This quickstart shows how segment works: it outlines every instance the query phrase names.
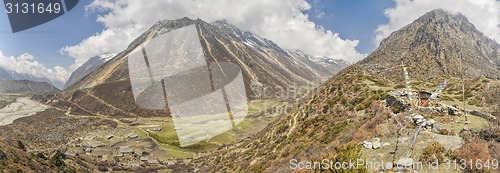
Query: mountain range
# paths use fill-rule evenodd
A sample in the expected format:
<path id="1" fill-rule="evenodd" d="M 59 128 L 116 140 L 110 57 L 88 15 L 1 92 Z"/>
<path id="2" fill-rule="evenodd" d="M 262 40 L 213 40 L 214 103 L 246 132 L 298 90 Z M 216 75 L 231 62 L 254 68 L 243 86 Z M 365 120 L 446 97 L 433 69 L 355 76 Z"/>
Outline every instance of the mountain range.
<path id="1" fill-rule="evenodd" d="M 0 93 L 19 93 L 40 94 L 46 94 L 59 92 L 60 90 L 56 88 L 52 85 L 46 82 L 35 82 L 28 80 L 10 80 L 0 79 Z"/>
<path id="2" fill-rule="evenodd" d="M 76 108 L 90 112 L 116 116 L 158 116 L 166 114 L 161 110 L 148 110 L 138 107 L 134 102 L 128 70 L 127 59 L 128 54 L 149 39 L 170 31 L 190 25 L 195 25 L 198 30 L 200 40 L 205 52 L 208 61 L 213 62 L 227 61 L 237 63 L 241 68 L 248 98 L 256 99 L 254 88 L 267 87 L 274 89 L 286 88 L 309 84 L 315 84 L 329 77 L 346 67 L 348 63 L 342 60 L 333 60 L 323 57 L 314 57 L 295 50 L 284 50 L 271 41 L 248 32 L 241 31 L 236 27 L 224 21 L 219 21 L 212 23 L 207 23 L 199 19 L 195 20 L 187 18 L 182 19 L 161 21 L 157 23 L 132 42 L 127 49 L 117 55 L 99 68 L 88 75 L 79 75 L 85 77 L 68 86 L 63 93 L 44 100 L 57 100 L 68 103 L 62 108 L 68 109 L 70 104 L 71 109 Z M 83 69 L 88 68 L 84 64 Z"/>
<path id="3" fill-rule="evenodd" d="M 60 85 L 60 83 L 51 81 L 49 79 L 40 77 L 36 77 L 32 75 L 28 74 L 21 74 L 14 71 L 10 71 L 0 67 L 0 93 L 28 93 L 35 94 L 50 93 L 54 93 L 60 91 L 58 88 L 54 87 L 54 85 Z"/>
<path id="4" fill-rule="evenodd" d="M 81 79 L 87 75 L 98 69 L 105 63 L 115 56 L 117 55 L 115 54 L 104 54 L 102 55 L 93 57 L 88 60 L 73 72 L 65 83 L 63 88 L 66 88 L 77 81 Z"/>
<path id="5" fill-rule="evenodd" d="M 403 117 L 400 122 L 413 114 L 395 115 L 390 112 L 391 108 L 385 105 L 383 99 L 388 92 L 394 90 L 394 86 L 404 85 L 404 77 L 401 63 L 408 67 L 412 81 L 418 81 L 420 87 L 424 86 L 430 82 L 435 82 L 434 86 L 438 85 L 439 80 L 448 79 L 448 93 L 462 91 L 460 82 L 452 79 L 463 77 L 467 83 L 474 83 L 466 85 L 466 90 L 477 90 L 471 92 L 479 98 L 500 94 L 500 90 L 488 89 L 499 84 L 497 80 L 500 74 L 500 57 L 498 53 L 498 43 L 488 38 L 474 27 L 463 14 L 453 14 L 440 9 L 436 9 L 427 13 L 410 24 L 391 34 L 388 38 L 384 39 L 376 50 L 365 59 L 343 70 L 317 88 L 303 100 L 289 113 L 281 117 L 257 135 L 228 147 L 210 155 L 196 159 L 192 162 L 183 166 L 189 167 L 181 170 L 186 171 L 194 170 L 202 171 L 273 172 L 290 172 L 292 158 L 304 161 L 320 161 L 327 159 L 334 161 L 347 161 L 361 158 L 361 150 L 355 145 L 377 134 L 396 136 L 397 124 L 385 126 L 381 122 L 397 122 L 388 117 L 395 116 Z M 486 111 L 495 106 L 500 102 L 483 103 Z M 494 123 L 498 123 L 499 113 L 491 110 L 492 115 L 497 117 Z M 361 169 L 353 172 L 366 172 Z M 374 157 L 372 153 L 366 157 Z M 493 158 L 499 156 L 492 153 Z"/>
<path id="6" fill-rule="evenodd" d="M 126 127 L 132 127 L 148 140 L 152 147 L 167 146 L 169 151 L 177 151 L 178 147 L 169 142 L 171 136 L 158 136 L 167 133 L 165 126 L 153 127 L 133 121 L 146 117 L 164 117 L 169 111 L 144 109 L 135 105 L 127 62 L 130 53 L 144 45 L 150 39 L 183 27 L 194 25 L 208 62 L 233 62 L 241 67 L 247 95 L 250 100 L 279 98 L 258 98 L 254 89 L 260 87 L 280 87 L 284 88 L 321 82 L 316 88 L 300 99 L 294 98 L 295 103 L 287 102 L 264 113 L 276 111 L 281 114 L 259 132 L 227 145 L 221 145 L 214 153 L 202 153 L 191 159 L 164 162 L 167 166 L 152 169 L 167 169 L 174 172 L 291 172 L 291 160 L 320 162 L 325 159 L 337 162 L 347 162 L 367 157 L 374 158 L 396 155 L 392 147 L 400 145 L 399 152 L 407 147 L 399 143 L 409 144 L 413 133 L 422 127 L 415 127 L 412 119 L 417 113 L 429 118 L 435 118 L 446 129 L 446 122 L 452 124 L 448 133 L 431 129 L 421 132 L 430 141 L 438 143 L 452 141 L 447 139 L 457 139 L 465 145 L 462 152 L 466 152 L 478 142 L 483 142 L 487 147 L 472 150 L 474 157 L 500 158 L 498 131 L 489 133 L 483 131 L 466 134 L 459 128 L 462 123 L 460 116 L 448 116 L 449 112 L 475 112 L 488 120 L 482 120 L 476 117 L 468 125 L 481 127 L 488 123 L 496 127 L 500 124 L 500 102 L 496 96 L 500 95 L 500 63 L 499 44 L 478 31 L 463 14 L 455 14 L 439 9 L 429 12 L 384 39 L 376 50 L 360 62 L 350 65 L 344 61 L 308 55 L 296 50 L 284 50 L 271 41 L 241 30 L 222 20 L 212 23 L 186 18 L 158 22 L 131 43 L 127 49 L 105 62 L 97 57 L 91 59 L 74 76 L 74 82 L 69 82 L 68 86 L 62 93 L 32 97 L 38 101 L 56 107 L 33 116 L 34 120 L 25 117 L 21 122 L 27 124 L 33 121 L 43 121 L 48 115 L 57 128 L 41 128 L 37 126 L 24 139 L 31 138 L 34 134 L 44 142 L 57 141 L 56 146 L 68 141 L 69 131 L 81 131 L 86 134 L 100 128 L 107 132 L 113 131 L 114 136 L 98 137 L 98 141 L 111 141 L 125 135 L 126 142 L 117 144 L 122 145 L 128 142 L 132 146 L 145 141 L 130 137 Z M 388 103 L 389 93 L 402 91 L 399 95 L 406 96 L 403 66 L 407 67 L 412 84 L 420 90 L 432 92 L 444 80 L 449 81 L 437 105 L 441 112 L 436 109 L 404 111 Z M 374 138 L 397 141 L 388 145 L 392 149 L 382 150 L 362 149 L 364 141 Z M 417 156 L 424 155 L 423 146 L 429 144 L 420 139 L 415 145 L 421 147 L 411 151 Z M 55 132 L 58 128 L 63 129 L 57 137 L 42 135 L 41 131 Z M 85 160 L 86 156 L 82 156 L 75 163 L 94 163 L 92 159 Z M 167 120 L 153 119 L 149 123 L 161 121 L 161 125 L 172 123 Z M 100 168 L 112 165 L 108 162 L 95 162 Z M 352 172 L 367 172 L 366 168 L 361 168 Z M 114 165 L 113 170 L 125 169 Z M 17 129 L 15 123 L 7 128 Z M 195 146 L 187 149 L 200 149 Z M 182 156 L 186 153 L 175 152 Z M 434 157 L 441 156 L 430 153 Z"/>

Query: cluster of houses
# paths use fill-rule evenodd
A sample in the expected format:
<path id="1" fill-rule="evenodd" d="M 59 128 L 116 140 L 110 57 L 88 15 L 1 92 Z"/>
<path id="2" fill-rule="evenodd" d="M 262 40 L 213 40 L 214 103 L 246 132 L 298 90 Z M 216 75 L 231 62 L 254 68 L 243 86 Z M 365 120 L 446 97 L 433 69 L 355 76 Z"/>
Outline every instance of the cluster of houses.
<path id="1" fill-rule="evenodd" d="M 73 157 L 86 155 L 94 159 L 94 161 L 101 162 L 116 162 L 124 166 L 136 167 L 142 165 L 154 166 L 165 165 L 173 165 L 175 162 L 169 161 L 162 163 L 155 157 L 146 152 L 143 148 L 138 148 L 120 144 L 121 145 L 116 144 L 109 146 L 97 141 L 97 140 L 79 138 L 73 148 L 66 150 L 65 155 L 69 158 L 73 158 Z M 132 134 L 128 136 L 129 139 L 133 139 L 138 138 L 138 135 Z M 105 139 L 110 140 L 115 137 L 113 135 L 109 135 L 104 137 Z M 155 129 L 148 129 L 151 130 L 157 130 Z"/>

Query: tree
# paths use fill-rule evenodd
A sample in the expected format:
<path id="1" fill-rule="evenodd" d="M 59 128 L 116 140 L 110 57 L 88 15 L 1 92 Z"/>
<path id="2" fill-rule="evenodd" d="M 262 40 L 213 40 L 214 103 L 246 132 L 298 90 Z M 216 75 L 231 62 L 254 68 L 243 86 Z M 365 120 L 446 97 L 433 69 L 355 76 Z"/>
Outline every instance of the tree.
<path id="1" fill-rule="evenodd" d="M 26 147 L 19 139 L 17 142 L 17 147 L 22 150 L 25 151 L 26 151 Z"/>
<path id="2" fill-rule="evenodd" d="M 64 154 L 60 151 L 58 150 L 50 160 L 50 163 L 54 166 L 59 168 L 63 168 L 61 167 L 65 166 L 65 164 L 63 160 L 64 158 Z"/>

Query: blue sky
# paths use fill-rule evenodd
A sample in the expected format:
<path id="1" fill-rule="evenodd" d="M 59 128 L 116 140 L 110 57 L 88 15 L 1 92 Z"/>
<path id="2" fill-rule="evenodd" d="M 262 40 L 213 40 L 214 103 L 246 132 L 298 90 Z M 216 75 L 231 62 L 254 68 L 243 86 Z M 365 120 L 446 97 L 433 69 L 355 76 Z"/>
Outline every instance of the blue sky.
<path id="1" fill-rule="evenodd" d="M 73 59 L 66 55 L 60 54 L 60 49 L 66 46 L 75 45 L 79 43 L 86 38 L 91 36 L 103 30 L 104 26 L 100 23 L 96 22 L 97 14 L 85 11 L 85 6 L 92 2 L 89 0 L 82 0 L 74 9 L 62 16 L 52 21 L 34 28 L 16 33 L 12 33 L 10 27 L 6 13 L 0 13 L 0 50 L 4 56 L 18 56 L 24 53 L 28 53 L 32 55 L 40 62 L 51 68 L 58 65 L 66 68 L 73 64 Z M 312 5 L 312 9 L 306 12 L 309 16 L 310 20 L 326 29 L 339 33 L 342 39 L 360 40 L 359 45 L 355 48 L 362 53 L 370 53 L 375 48 L 372 41 L 373 37 L 373 31 L 377 26 L 388 21 L 383 14 L 384 9 L 394 4 L 391 0 L 382 0 L 378 1 L 366 0 L 353 0 L 349 1 L 339 0 L 323 0 L 321 1 L 307 1 Z M 320 13 L 325 13 L 323 17 L 319 18 L 316 16 Z M 0 11 L 4 11 L 5 7 L 0 5 Z"/>
<path id="2" fill-rule="evenodd" d="M 334 31 L 338 33 L 342 39 L 360 40 L 360 42 L 356 48 L 356 50 L 362 53 L 367 54 L 371 53 L 376 47 L 373 41 L 374 37 L 374 31 L 377 27 L 377 26 L 388 22 L 388 20 L 384 14 L 384 10 L 395 5 L 392 0 L 345 0 L 307 0 L 312 6 L 312 10 L 308 11 L 309 19 L 318 25 L 322 26 L 326 29 Z"/>
<path id="3" fill-rule="evenodd" d="M 82 0 L 75 8 L 64 15 L 49 22 L 28 30 L 23 31 L 16 33 L 12 33 L 8 18 L 5 12 L 5 6 L 0 6 L 0 50 L 4 56 L 18 56 L 24 53 L 28 53 L 32 55 L 40 62 L 51 68 L 57 65 L 64 67 L 68 67 L 75 61 L 66 55 L 62 55 L 59 51 L 62 47 L 77 44 L 86 38 L 104 29 L 103 25 L 96 22 L 97 15 L 94 13 L 87 13 L 85 10 L 85 6 L 90 4 L 91 0 Z"/>

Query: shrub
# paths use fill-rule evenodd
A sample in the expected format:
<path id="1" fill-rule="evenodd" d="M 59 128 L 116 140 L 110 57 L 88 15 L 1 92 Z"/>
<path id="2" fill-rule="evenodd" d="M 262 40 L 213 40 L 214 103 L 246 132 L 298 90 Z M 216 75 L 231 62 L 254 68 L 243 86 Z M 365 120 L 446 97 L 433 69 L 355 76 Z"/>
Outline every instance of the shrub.
<path id="1" fill-rule="evenodd" d="M 393 87 L 396 89 L 405 88 L 406 86 L 402 84 L 399 84 Z"/>
<path id="2" fill-rule="evenodd" d="M 64 167 L 65 165 L 64 160 L 63 162 L 64 156 L 64 155 L 61 151 L 57 151 L 54 155 L 50 160 L 50 163 L 54 166 L 60 168 Z"/>
<path id="3" fill-rule="evenodd" d="M 452 101 L 453 99 L 451 97 L 443 95 L 439 96 L 441 97 L 441 100 L 446 101 Z"/>
<path id="4" fill-rule="evenodd" d="M 500 127 L 496 126 L 494 126 L 490 125 L 479 132 L 479 136 L 483 139 L 487 141 L 493 141 L 499 143 L 500 143 Z"/>
<path id="5" fill-rule="evenodd" d="M 443 163 L 446 158 L 451 156 L 451 150 L 447 151 L 442 145 L 437 142 L 434 143 L 424 148 L 423 152 L 419 159 L 420 161 L 429 163 L 434 162 Z"/>
<path id="6" fill-rule="evenodd" d="M 22 142 L 18 140 L 17 143 L 17 147 L 22 150 L 25 151 L 26 151 L 26 147 Z"/>
<path id="7" fill-rule="evenodd" d="M 477 105 L 477 100 L 473 99 L 471 100 L 469 100 L 468 103 L 470 105 Z"/>
<path id="8" fill-rule="evenodd" d="M 483 166 L 481 170 L 480 167 L 476 167 L 476 161 L 480 161 L 483 163 L 488 162 L 486 161 L 491 161 L 491 154 L 487 143 L 483 142 L 478 142 L 480 143 L 472 143 L 467 145 L 457 152 L 455 154 L 456 159 L 457 157 L 457 162 L 460 161 L 467 161 L 466 167 L 466 171 L 469 172 L 479 172 L 486 171 Z M 470 164 L 470 161 L 472 161 L 472 164 Z"/>
<path id="9" fill-rule="evenodd" d="M 0 160 L 6 160 L 7 158 L 7 157 L 6 153 L 2 150 L 0 148 Z"/>
<path id="10" fill-rule="evenodd" d="M 391 106 L 391 111 L 396 114 L 404 110 L 402 106 L 400 105 L 396 105 L 392 107 Z"/>
<path id="11" fill-rule="evenodd" d="M 42 153 L 37 153 L 36 156 L 41 159 L 45 160 L 48 158 Z"/>
<path id="12" fill-rule="evenodd" d="M 441 129 L 437 132 L 442 135 L 453 135 L 455 134 L 451 131 L 447 129 Z"/>
<path id="13" fill-rule="evenodd" d="M 98 169 L 100 172 L 107 172 L 110 170 L 108 168 L 103 166 L 99 166 Z"/>
<path id="14" fill-rule="evenodd" d="M 361 152 L 361 145 L 357 145 L 353 143 L 350 143 L 350 144 L 335 148 L 337 154 L 334 159 L 331 160 L 335 163 L 339 162 L 340 163 L 348 163 L 351 161 L 355 161 L 362 158 L 361 157 L 362 153 Z M 329 170 L 332 172 L 339 173 L 363 173 L 368 172 L 365 165 L 361 165 L 361 166 L 353 168 L 354 169 L 333 169 Z"/>
<path id="15" fill-rule="evenodd" d="M 464 94 L 465 98 L 469 98 L 474 97 L 474 94 L 470 91 L 472 90 L 466 89 L 463 94 Z"/>

